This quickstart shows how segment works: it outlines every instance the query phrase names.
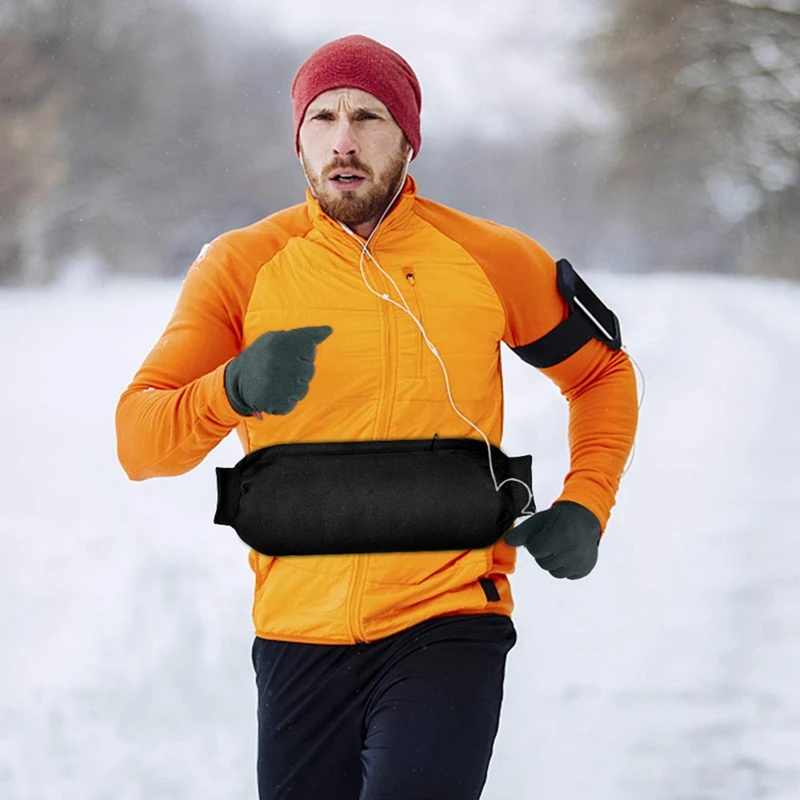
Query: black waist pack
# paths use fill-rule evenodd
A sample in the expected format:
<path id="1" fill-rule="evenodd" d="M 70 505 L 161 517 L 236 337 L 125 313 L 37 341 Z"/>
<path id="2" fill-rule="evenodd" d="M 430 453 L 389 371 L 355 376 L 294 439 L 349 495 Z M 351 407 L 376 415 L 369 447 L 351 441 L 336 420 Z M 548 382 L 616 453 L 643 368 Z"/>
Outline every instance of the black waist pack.
<path id="1" fill-rule="evenodd" d="M 508 482 L 496 492 L 489 468 L 489 454 L 485 441 L 469 439 L 439 439 L 278 444 L 249 453 L 232 468 L 216 468 L 218 499 L 214 523 L 232 526 L 243 541 L 259 553 L 276 556 L 477 549 L 489 547 L 499 540 L 530 501 L 527 489 L 518 482 Z M 498 484 L 511 476 L 531 486 L 531 456 L 509 457 L 492 444 L 492 463 Z"/>

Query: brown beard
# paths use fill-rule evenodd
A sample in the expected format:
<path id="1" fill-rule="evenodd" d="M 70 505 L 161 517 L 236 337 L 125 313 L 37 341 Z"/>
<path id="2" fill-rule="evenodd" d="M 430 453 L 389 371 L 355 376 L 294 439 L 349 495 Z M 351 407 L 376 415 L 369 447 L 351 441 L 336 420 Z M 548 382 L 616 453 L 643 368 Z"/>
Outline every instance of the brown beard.
<path id="1" fill-rule="evenodd" d="M 391 201 L 398 189 L 404 174 L 406 163 L 406 156 L 401 151 L 378 178 L 374 180 L 372 170 L 356 158 L 345 159 L 338 158 L 323 170 L 322 176 L 310 173 L 303 156 L 303 164 L 314 194 L 324 212 L 329 216 L 351 227 L 360 225 L 378 219 Z M 357 196 L 355 191 L 332 191 L 327 184 L 331 175 L 351 168 L 374 181 L 366 192 Z"/>

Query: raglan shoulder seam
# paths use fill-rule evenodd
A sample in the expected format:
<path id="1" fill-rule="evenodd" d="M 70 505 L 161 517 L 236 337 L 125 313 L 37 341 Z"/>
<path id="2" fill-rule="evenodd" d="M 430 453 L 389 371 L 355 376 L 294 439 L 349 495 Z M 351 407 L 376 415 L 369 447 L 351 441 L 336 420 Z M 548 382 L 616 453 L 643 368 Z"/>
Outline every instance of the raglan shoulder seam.
<path id="1" fill-rule="evenodd" d="M 265 237 L 273 239 L 265 249 L 267 254 L 262 253 L 252 260 L 245 258 L 246 270 L 250 276 L 240 284 L 247 292 L 241 307 L 242 321 L 246 315 L 252 300 L 253 291 L 261 270 L 273 261 L 296 239 L 305 239 L 313 229 L 313 224 L 309 218 L 307 224 L 294 230 L 287 226 L 280 225 L 279 219 L 292 213 L 301 214 L 306 204 L 300 204 L 274 214 L 245 227 L 226 231 L 214 239 L 211 244 L 219 244 L 223 249 L 226 271 L 230 273 L 235 269 L 235 260 L 242 257 L 242 253 L 237 251 L 255 245 Z"/>
<path id="2" fill-rule="evenodd" d="M 419 203 L 414 208 L 414 215 L 424 224 L 432 228 L 442 236 L 459 247 L 479 268 L 497 298 L 503 313 L 503 324 L 504 334 L 509 330 L 508 310 L 503 297 L 492 279 L 482 259 L 477 256 L 471 249 L 452 234 L 439 227 L 434 221 L 419 213 Z M 504 229 L 504 227 L 489 220 L 484 220 L 462 212 L 454 212 L 463 216 L 466 221 L 476 225 L 485 224 L 488 228 Z M 446 210 L 453 212 L 452 208 Z"/>

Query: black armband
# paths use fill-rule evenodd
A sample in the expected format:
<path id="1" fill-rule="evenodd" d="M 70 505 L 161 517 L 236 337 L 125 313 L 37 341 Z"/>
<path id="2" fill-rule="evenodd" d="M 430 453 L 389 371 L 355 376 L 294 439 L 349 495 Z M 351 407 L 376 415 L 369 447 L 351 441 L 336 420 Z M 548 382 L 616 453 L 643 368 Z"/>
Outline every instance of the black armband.
<path id="1" fill-rule="evenodd" d="M 556 365 L 575 353 L 593 338 L 599 340 L 613 350 L 618 350 L 622 346 L 620 326 L 616 315 L 608 309 L 577 273 L 565 258 L 556 263 L 558 288 L 569 309 L 568 317 L 539 339 L 526 345 L 512 348 L 515 353 L 528 363 L 537 368 L 546 368 Z"/>

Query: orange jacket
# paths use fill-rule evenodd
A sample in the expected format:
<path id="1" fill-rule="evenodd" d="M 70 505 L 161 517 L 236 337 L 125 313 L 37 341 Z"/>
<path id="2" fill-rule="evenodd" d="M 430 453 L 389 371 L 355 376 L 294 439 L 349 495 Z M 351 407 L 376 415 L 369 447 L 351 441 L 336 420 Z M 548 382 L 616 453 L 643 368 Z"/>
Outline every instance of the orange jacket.
<path id="1" fill-rule="evenodd" d="M 131 480 L 184 473 L 194 467 L 235 427 L 246 452 L 278 443 L 323 441 L 481 437 L 451 409 L 440 364 L 426 347 L 413 319 L 367 290 L 359 270 L 360 244 L 320 209 L 308 190 L 306 202 L 214 239 L 191 267 L 167 328 L 120 399 L 116 417 L 119 459 Z M 499 447 L 504 427 L 500 342 L 515 348 L 539 339 L 567 315 L 567 307 L 557 291 L 554 260 L 530 238 L 515 230 L 478 219 L 419 197 L 412 178 L 372 239 L 371 249 L 383 269 L 393 277 L 446 364 L 455 405 Z M 314 643 L 352 643 L 385 637 L 433 616 L 464 613 L 512 613 L 513 601 L 507 576 L 514 570 L 516 549 L 501 541 L 485 550 L 314 556 L 270 557 L 250 551 L 250 564 L 255 574 L 254 622 L 257 635 L 281 640 Z M 584 504 L 606 525 L 638 422 L 635 381 L 628 357 L 592 340 L 570 358 L 544 371 L 569 400 L 571 466 L 560 498 Z M 223 380 L 224 366 L 264 331 L 330 324 L 334 333 L 318 347 L 309 393 L 290 414 L 241 418 L 228 403 Z M 364 269 L 374 289 L 394 295 L 394 289 L 367 257 Z M 501 598 L 491 601 L 478 579 L 490 577 Z"/>

